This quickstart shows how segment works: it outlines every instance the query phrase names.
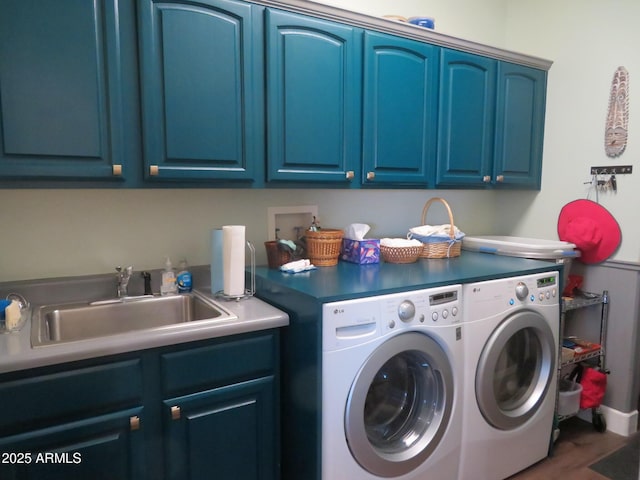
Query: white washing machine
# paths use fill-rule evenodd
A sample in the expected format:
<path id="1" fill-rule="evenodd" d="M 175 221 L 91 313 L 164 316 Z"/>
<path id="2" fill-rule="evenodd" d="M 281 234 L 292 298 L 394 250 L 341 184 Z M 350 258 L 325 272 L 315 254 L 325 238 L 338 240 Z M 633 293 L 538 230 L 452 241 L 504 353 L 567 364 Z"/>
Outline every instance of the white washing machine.
<path id="1" fill-rule="evenodd" d="M 555 409 L 558 344 L 560 314 L 558 272 L 547 272 L 538 274 L 463 285 L 463 306 L 465 313 L 465 372 L 462 452 L 459 478 L 465 480 L 498 480 L 506 478 L 547 457 L 550 445 Z"/>
<path id="2" fill-rule="evenodd" d="M 462 377 L 464 349 L 462 335 L 461 285 L 452 286 L 323 304 L 322 413 L 322 480 L 361 480 L 391 478 L 403 480 L 431 478 L 438 479 L 454 479 L 458 477 L 462 423 Z"/>

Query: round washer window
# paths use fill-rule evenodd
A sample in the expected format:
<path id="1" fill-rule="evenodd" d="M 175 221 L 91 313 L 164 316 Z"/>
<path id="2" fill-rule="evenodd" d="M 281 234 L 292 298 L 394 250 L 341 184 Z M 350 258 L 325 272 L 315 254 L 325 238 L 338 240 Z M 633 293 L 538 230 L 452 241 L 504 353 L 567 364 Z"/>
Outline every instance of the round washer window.
<path id="1" fill-rule="evenodd" d="M 521 407 L 531 396 L 536 384 L 542 362 L 543 350 L 540 340 L 534 329 L 526 328 L 516 332 L 508 339 L 499 355 L 494 369 L 493 380 L 493 390 L 499 409 L 506 411 L 513 411 Z"/>
<path id="2" fill-rule="evenodd" d="M 553 332 L 543 316 L 536 312 L 526 310 L 516 313 L 506 318 L 495 330 L 484 346 L 477 366 L 475 382 L 476 397 L 480 411 L 488 423 L 501 430 L 510 430 L 518 427 L 535 415 L 548 392 L 555 368 L 557 351 Z"/>
<path id="3" fill-rule="evenodd" d="M 386 454 L 394 454 L 402 452 L 416 443 L 433 420 L 436 411 L 434 407 L 441 403 L 441 388 L 437 374 L 429 363 L 429 358 L 421 352 L 413 350 L 399 353 L 384 364 L 375 376 L 367 392 L 364 409 L 364 422 L 368 440 L 374 448 Z"/>
<path id="4" fill-rule="evenodd" d="M 442 347 L 428 335 L 415 332 L 410 332 L 392 338 L 384 343 L 369 357 L 356 376 L 349 395 L 345 415 L 345 428 L 349 447 L 354 457 L 362 467 L 373 474 L 385 477 L 398 476 L 410 472 L 425 461 L 438 445 L 447 427 L 450 418 L 453 400 L 453 374 L 450 363 Z"/>

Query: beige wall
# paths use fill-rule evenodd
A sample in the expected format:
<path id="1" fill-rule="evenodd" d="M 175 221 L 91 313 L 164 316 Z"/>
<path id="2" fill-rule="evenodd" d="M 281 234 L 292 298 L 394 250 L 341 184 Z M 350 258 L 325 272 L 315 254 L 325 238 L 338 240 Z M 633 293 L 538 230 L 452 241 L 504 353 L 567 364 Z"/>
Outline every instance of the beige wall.
<path id="1" fill-rule="evenodd" d="M 509 207 L 502 210 L 496 229 L 509 230 L 518 235 L 550 237 L 556 235 L 557 216 L 563 204 L 578 198 L 596 198 L 594 191 L 583 183 L 591 181 L 590 166 L 633 165 L 634 174 L 617 177 L 618 193 L 600 193 L 599 200 L 617 219 L 622 231 L 623 243 L 613 259 L 635 262 L 640 261 L 640 223 L 637 216 L 640 203 L 640 123 L 640 91 L 640 56 L 636 47 L 640 42 L 640 31 L 636 25 L 640 14 L 640 3 L 635 0 L 621 0 L 606 2 L 591 0 L 536 1 L 512 0 L 508 2 L 507 28 L 507 47 L 555 60 L 549 73 L 544 153 L 542 193 L 534 197 L 514 193 L 501 195 Z M 612 78 L 617 66 L 624 66 L 630 74 L 629 138 L 627 149 L 620 158 L 612 159 L 604 154 L 604 130 Z"/>
<path id="2" fill-rule="evenodd" d="M 493 214 L 493 192 L 398 190 L 363 191 L 279 189 L 275 190 L 179 189 L 130 190 L 0 190 L 0 224 L 5 226 L 0 237 L 0 282 L 15 280 L 111 272 L 115 266 L 133 264 L 137 270 L 163 268 L 165 256 L 169 255 L 176 264 L 183 255 L 192 265 L 209 264 L 209 230 L 227 224 L 247 224 L 247 238 L 256 244 L 258 263 L 267 263 L 262 243 L 267 239 L 267 207 L 273 206 L 318 205 L 321 223 L 326 227 L 343 227 L 353 222 L 368 223 L 373 227 L 370 236 L 404 235 L 410 227 L 418 225 L 425 200 L 439 194 L 448 200 L 454 212 L 456 224 L 469 231 L 490 233 Z M 429 210 L 429 220 L 445 222 L 446 218 L 443 207 L 435 205 Z"/>

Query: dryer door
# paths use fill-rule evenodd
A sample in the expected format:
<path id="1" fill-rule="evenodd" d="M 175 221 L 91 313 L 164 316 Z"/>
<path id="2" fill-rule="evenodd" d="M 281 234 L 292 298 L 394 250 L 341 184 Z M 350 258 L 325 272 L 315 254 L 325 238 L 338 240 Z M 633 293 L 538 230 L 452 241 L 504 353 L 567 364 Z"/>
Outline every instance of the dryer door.
<path id="1" fill-rule="evenodd" d="M 423 463 L 436 448 L 443 436 L 451 417 L 454 391 L 454 379 L 451 364 L 444 350 L 434 339 L 422 333 L 410 332 L 393 337 L 381 345 L 371 354 L 357 374 L 349 393 L 345 414 L 345 425 L 347 441 L 353 456 L 360 465 L 372 474 L 384 477 L 399 476 L 412 471 Z"/>
<path id="2" fill-rule="evenodd" d="M 518 427 L 528 421 L 537 412 L 546 396 L 554 377 L 557 351 L 554 334 L 545 318 L 539 313 L 527 310 L 518 312 L 507 317 L 496 329 L 486 343 L 477 366 L 475 382 L 476 397 L 479 409 L 487 422 L 496 428 L 503 430 L 510 430 Z"/>

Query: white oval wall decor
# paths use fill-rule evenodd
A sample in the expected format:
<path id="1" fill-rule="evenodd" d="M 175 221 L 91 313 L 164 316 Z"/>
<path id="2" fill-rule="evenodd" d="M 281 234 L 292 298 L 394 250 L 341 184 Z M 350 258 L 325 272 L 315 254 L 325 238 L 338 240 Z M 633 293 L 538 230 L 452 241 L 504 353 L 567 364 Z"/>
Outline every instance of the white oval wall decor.
<path id="1" fill-rule="evenodd" d="M 607 118 L 605 132 L 605 151 L 607 156 L 612 157 L 618 157 L 624 152 L 627 143 L 628 129 L 628 90 L 629 74 L 625 67 L 619 66 L 614 74 L 611 87 Z"/>

